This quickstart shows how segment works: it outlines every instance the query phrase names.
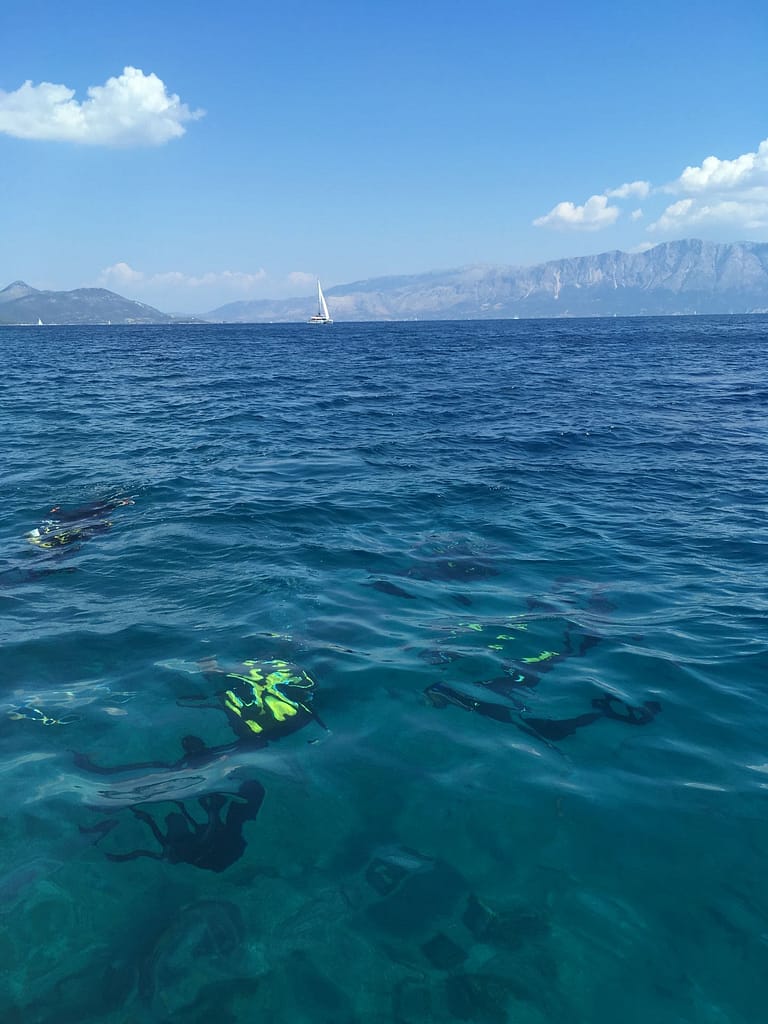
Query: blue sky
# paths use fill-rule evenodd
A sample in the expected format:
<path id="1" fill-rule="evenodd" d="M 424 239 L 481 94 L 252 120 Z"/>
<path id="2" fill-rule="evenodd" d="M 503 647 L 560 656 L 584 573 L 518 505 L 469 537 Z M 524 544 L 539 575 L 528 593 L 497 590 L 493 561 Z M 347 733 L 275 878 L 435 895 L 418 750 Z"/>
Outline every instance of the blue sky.
<path id="1" fill-rule="evenodd" d="M 768 240 L 768 140 L 768 13 L 763 2 L 617 4 L 478 0 L 472 3 L 239 2 L 79 2 L 69 5 L 28 0 L 0 6 L 0 182 L 4 199 L 0 224 L 0 287 L 18 277 L 38 287 L 105 286 L 171 311 L 204 311 L 229 300 L 310 293 L 315 274 L 328 286 L 390 273 L 410 273 L 480 262 L 522 264 L 619 248 L 632 249 L 679 237 Z"/>

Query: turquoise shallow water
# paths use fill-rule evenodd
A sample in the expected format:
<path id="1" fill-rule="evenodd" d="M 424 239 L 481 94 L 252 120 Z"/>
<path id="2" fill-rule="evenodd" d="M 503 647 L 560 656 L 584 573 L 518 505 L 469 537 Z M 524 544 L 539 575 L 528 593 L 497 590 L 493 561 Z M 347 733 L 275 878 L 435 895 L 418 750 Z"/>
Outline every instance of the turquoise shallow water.
<path id="1" fill-rule="evenodd" d="M 0 1005 L 4 1022 L 223 1022 L 418 1022 L 760 1022 L 768 995 L 767 792 L 766 493 L 768 489 L 768 318 L 752 317 L 381 325 L 2 329 L 0 395 L 2 687 L 0 709 L 3 844 L 0 850 Z M 224 688 L 222 671 L 246 672 L 242 662 L 287 661 L 313 678 L 315 720 L 264 745 L 239 743 L 217 695 Z M 250 817 L 227 864 L 216 829 L 181 859 L 151 834 L 175 813 L 204 823 L 215 795 Z M 117 496 L 135 503 L 73 521 L 83 535 L 54 549 L 30 544 L 25 535 L 65 511 Z M 224 751 L 180 764 L 182 737 L 191 735 Z M 150 765 L 104 776 L 88 766 Z M 109 857 L 139 849 L 155 854 L 123 862 Z M 246 802 L 249 782 L 264 802 Z"/>

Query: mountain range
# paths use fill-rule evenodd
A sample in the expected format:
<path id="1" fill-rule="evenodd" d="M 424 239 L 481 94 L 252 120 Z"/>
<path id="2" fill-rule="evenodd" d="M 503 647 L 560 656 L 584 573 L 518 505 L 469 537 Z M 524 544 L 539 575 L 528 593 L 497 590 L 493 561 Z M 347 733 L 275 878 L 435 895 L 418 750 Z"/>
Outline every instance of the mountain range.
<path id="1" fill-rule="evenodd" d="M 0 291 L 0 323 L 13 324 L 37 324 L 39 319 L 45 324 L 139 324 L 172 322 L 174 318 L 146 304 L 128 299 L 108 290 L 99 288 L 83 288 L 70 291 L 48 291 L 36 289 L 21 281 L 16 281 Z"/>
<path id="2" fill-rule="evenodd" d="M 712 243 L 694 239 L 662 243 L 642 252 L 628 253 L 617 251 L 553 261 L 529 267 L 479 265 L 415 275 L 377 278 L 329 288 L 324 292 L 334 320 L 482 319 L 488 318 L 768 312 L 768 242 Z M 302 321 L 316 311 L 311 298 L 234 302 L 207 313 L 206 319 L 225 322 Z"/>
<path id="3" fill-rule="evenodd" d="M 715 243 L 690 239 L 662 243 L 640 252 L 611 251 L 597 255 L 561 259 L 527 267 L 480 265 L 413 275 L 373 278 L 327 289 L 325 293 L 332 317 L 337 321 L 475 319 L 580 316 L 768 313 L 768 243 L 751 242 Z M 63 324 L 129 324 L 170 323 L 180 319 L 105 289 L 86 288 L 63 292 L 37 290 L 18 280 L 0 292 L 0 323 L 33 324 L 37 322 Z M 314 298 L 297 298 L 232 302 L 203 315 L 202 319 L 215 322 L 302 322 L 315 312 Z"/>

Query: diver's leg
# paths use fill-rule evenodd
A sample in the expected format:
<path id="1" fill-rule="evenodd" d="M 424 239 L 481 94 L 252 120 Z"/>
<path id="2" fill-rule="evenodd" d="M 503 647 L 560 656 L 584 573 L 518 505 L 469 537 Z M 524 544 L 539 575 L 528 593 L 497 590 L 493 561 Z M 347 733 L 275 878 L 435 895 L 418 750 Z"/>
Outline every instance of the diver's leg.
<path id="1" fill-rule="evenodd" d="M 495 704 L 477 701 L 474 707 L 470 709 L 474 711 L 481 716 L 490 718 L 494 720 L 509 724 L 517 721 L 518 715 L 509 708 Z"/>
<path id="2" fill-rule="evenodd" d="M 188 823 L 192 825 L 194 830 L 200 827 L 198 822 L 193 818 L 183 802 L 176 800 L 174 802 Z"/>
<path id="3" fill-rule="evenodd" d="M 135 807 L 130 808 L 136 818 L 148 826 L 160 845 L 164 849 L 167 841 L 154 820 L 149 814 Z"/>
<path id="4" fill-rule="evenodd" d="M 604 716 L 603 711 L 596 711 L 582 714 L 573 718 L 560 720 L 525 718 L 519 720 L 520 728 L 533 735 L 551 741 L 559 741 L 571 735 L 576 731 L 591 724 Z"/>

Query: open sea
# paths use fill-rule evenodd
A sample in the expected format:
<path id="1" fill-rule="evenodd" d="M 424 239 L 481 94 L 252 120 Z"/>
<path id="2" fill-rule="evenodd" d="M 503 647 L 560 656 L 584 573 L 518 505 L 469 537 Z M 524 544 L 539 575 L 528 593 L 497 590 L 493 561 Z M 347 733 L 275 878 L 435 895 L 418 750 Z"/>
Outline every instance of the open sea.
<path id="1" fill-rule="evenodd" d="M 379 324 L 0 328 L 0 655 L 0 1019 L 5 1024 L 359 1024 L 763 1024 L 768 1013 L 768 316 Z"/>

